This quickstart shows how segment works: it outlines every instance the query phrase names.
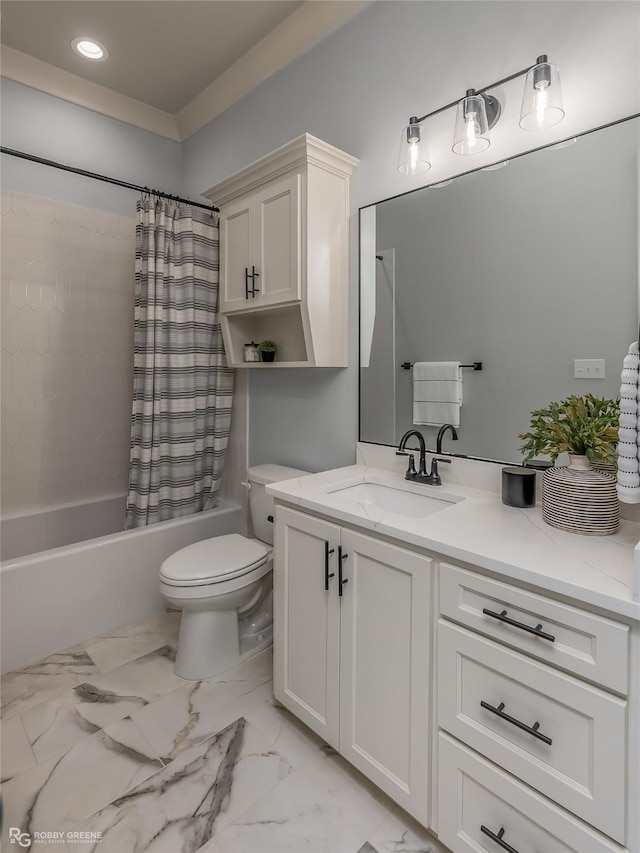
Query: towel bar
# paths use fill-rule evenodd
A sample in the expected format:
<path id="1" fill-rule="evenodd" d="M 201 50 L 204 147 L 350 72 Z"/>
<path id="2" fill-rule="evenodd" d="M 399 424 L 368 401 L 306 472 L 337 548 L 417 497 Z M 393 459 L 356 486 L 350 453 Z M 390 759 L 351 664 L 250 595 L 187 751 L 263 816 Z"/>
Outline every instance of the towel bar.
<path id="1" fill-rule="evenodd" d="M 471 364 L 461 364 L 460 366 L 463 368 L 471 368 L 475 371 L 481 371 L 483 368 L 483 362 L 475 362 Z M 400 366 L 402 370 L 407 370 L 412 369 L 413 363 L 409 362 L 403 362 Z"/>

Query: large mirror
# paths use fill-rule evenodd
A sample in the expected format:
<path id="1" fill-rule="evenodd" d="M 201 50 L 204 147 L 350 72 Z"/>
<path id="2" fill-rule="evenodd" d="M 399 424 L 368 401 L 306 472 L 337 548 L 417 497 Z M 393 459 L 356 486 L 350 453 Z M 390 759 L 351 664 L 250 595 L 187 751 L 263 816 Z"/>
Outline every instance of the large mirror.
<path id="1" fill-rule="evenodd" d="M 462 175 L 446 186 L 428 187 L 361 209 L 360 394 L 360 441 L 397 445 L 402 434 L 413 426 L 412 369 L 406 366 L 417 362 L 482 362 L 482 370 L 462 368 L 462 401 L 457 443 L 445 438 L 445 451 L 501 461 L 522 462 L 518 434 L 528 428 L 531 410 L 573 394 L 593 393 L 601 397 L 618 397 L 622 362 L 630 343 L 638 338 L 638 163 L 640 120 L 636 118 L 581 136 L 574 145 L 543 149 L 520 157 L 499 168 Z M 435 448 L 436 427 L 420 426 L 429 448 Z M 604 362 L 584 365 L 585 358 Z"/>

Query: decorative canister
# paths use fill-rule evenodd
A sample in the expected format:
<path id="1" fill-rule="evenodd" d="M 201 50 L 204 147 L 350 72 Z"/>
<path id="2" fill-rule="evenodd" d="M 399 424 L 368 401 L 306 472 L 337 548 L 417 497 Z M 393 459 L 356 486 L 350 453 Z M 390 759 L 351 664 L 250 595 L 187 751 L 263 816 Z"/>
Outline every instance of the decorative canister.
<path id="1" fill-rule="evenodd" d="M 256 342 L 249 342 L 244 345 L 244 362 L 261 362 L 261 356 Z"/>
<path id="2" fill-rule="evenodd" d="M 544 473 L 542 491 L 542 517 L 551 526 L 570 532 L 586 535 L 607 535 L 615 533 L 619 528 L 620 516 L 615 477 L 608 473 L 592 469 L 586 456 L 570 454 L 570 466 L 549 468 Z"/>
<path id="3" fill-rule="evenodd" d="M 503 505 L 521 508 L 529 508 L 535 505 L 536 498 L 535 494 L 536 478 L 535 470 L 518 467 L 508 467 L 502 469 L 502 488 L 501 493 Z"/>

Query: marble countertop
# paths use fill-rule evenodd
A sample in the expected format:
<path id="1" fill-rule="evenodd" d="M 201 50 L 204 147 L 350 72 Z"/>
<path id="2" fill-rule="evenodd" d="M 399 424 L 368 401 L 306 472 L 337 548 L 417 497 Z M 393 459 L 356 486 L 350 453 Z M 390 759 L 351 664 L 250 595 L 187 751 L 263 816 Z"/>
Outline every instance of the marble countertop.
<path id="1" fill-rule="evenodd" d="M 606 610 L 614 614 L 640 621 L 640 559 L 634 562 L 634 549 L 640 539 L 640 524 L 622 520 L 620 530 L 612 536 L 585 536 L 563 532 L 543 522 L 540 508 L 520 509 L 505 506 L 496 494 L 456 483 L 437 487 L 420 484 L 408 484 L 401 473 L 359 464 L 268 485 L 266 491 L 280 501 L 409 544 L 427 549 L 452 559 L 467 562 L 496 573 Z M 365 479 L 406 487 L 417 493 L 435 497 L 450 495 L 463 499 L 425 517 L 407 517 L 367 504 L 356 503 L 330 490 L 361 482 Z"/>

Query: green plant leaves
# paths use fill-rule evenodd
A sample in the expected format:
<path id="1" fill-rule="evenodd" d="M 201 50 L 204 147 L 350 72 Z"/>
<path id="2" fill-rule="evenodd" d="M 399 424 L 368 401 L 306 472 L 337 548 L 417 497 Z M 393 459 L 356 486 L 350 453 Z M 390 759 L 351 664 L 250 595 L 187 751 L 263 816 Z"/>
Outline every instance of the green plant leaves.
<path id="1" fill-rule="evenodd" d="M 521 448 L 525 463 L 540 455 L 549 455 L 553 461 L 563 452 L 584 455 L 593 460 L 615 461 L 619 424 L 619 400 L 605 399 L 588 394 L 580 397 L 573 395 L 559 402 L 552 402 L 545 408 L 531 411 L 530 430 L 517 436 L 525 442 Z"/>

